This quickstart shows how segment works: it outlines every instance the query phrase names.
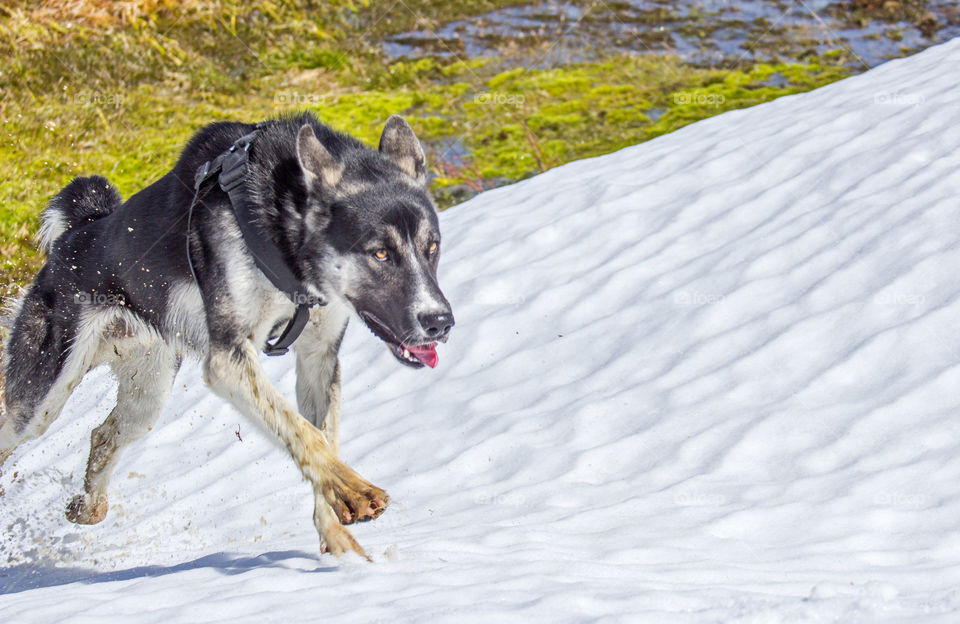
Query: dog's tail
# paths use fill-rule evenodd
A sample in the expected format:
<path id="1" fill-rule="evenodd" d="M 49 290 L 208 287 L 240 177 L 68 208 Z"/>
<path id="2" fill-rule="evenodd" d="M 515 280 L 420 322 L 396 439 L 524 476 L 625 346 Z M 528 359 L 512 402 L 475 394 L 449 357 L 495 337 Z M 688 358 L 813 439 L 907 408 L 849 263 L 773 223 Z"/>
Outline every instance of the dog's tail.
<path id="1" fill-rule="evenodd" d="M 27 290 L 21 287 L 18 293 L 11 295 L 0 309 L 0 429 L 4 426 L 5 402 L 5 384 L 4 380 L 5 366 L 4 356 L 7 350 L 12 327 L 22 307 Z M 4 450 L 0 447 L 0 466 L 3 462 L 3 454 Z"/>
<path id="2" fill-rule="evenodd" d="M 69 229 L 88 221 L 92 221 L 106 216 L 122 203 L 121 196 L 106 178 L 100 176 L 76 177 L 55 195 L 43 212 L 41 227 L 38 235 L 40 246 L 49 254 L 53 252 L 55 241 Z"/>

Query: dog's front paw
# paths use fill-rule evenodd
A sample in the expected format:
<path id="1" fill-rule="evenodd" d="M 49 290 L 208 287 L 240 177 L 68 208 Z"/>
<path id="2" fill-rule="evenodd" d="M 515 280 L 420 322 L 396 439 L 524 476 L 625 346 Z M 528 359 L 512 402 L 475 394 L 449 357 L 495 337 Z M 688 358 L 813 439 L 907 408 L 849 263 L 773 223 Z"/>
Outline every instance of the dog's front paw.
<path id="1" fill-rule="evenodd" d="M 341 523 L 346 524 L 371 520 L 380 516 L 389 504 L 389 497 L 384 490 L 375 486 L 364 479 L 345 464 L 340 463 L 332 472 L 323 489 L 323 497 L 333 509 Z"/>
<path id="2" fill-rule="evenodd" d="M 66 517 L 71 522 L 79 524 L 95 524 L 101 522 L 107 514 L 108 508 L 108 500 L 106 495 L 91 497 L 85 494 L 81 494 L 74 497 L 68 505 L 66 511 Z"/>
<path id="3" fill-rule="evenodd" d="M 320 545 L 321 554 L 329 553 L 339 557 L 349 551 L 353 551 L 370 562 L 371 560 L 362 547 L 348 530 L 341 526 L 337 525 L 321 536 Z"/>
<path id="4" fill-rule="evenodd" d="M 314 521 L 320 535 L 320 546 L 321 554 L 329 553 L 338 557 L 349 551 L 353 551 L 369 561 L 370 559 L 360 545 L 348 530 L 341 525 L 334 511 L 322 496 L 318 496 L 315 500 Z"/>

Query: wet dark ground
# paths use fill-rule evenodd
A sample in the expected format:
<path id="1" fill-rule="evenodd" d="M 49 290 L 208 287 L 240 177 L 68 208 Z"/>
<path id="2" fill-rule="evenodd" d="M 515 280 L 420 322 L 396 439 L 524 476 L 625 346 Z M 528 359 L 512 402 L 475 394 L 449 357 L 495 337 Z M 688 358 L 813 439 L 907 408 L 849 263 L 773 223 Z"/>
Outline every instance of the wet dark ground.
<path id="1" fill-rule="evenodd" d="M 387 57 L 520 57 L 524 66 L 551 67 L 602 58 L 614 54 L 673 54 L 695 65 L 724 67 L 756 62 L 801 59 L 813 55 L 833 54 L 842 63 L 859 72 L 889 59 L 901 57 L 960 35 L 960 3 L 954 1 L 898 2 L 863 0 L 851 2 L 760 0 L 610 0 L 551 0 L 495 10 L 479 16 L 390 36 L 381 45 Z"/>

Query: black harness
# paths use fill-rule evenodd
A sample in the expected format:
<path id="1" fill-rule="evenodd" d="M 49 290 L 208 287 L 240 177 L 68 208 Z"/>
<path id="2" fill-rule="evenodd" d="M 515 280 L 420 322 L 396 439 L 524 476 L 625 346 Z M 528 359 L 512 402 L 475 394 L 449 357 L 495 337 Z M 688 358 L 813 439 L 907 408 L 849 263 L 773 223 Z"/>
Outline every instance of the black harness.
<path id="1" fill-rule="evenodd" d="M 244 241 L 257 266 L 273 285 L 287 296 L 297 307 L 293 317 L 273 343 L 267 342 L 264 348 L 265 354 L 273 356 L 285 354 L 304 329 L 309 317 L 309 309 L 316 305 L 325 305 L 326 302 L 301 290 L 299 281 L 287 264 L 280 249 L 271 241 L 263 236 L 254 225 L 254 203 L 250 199 L 245 187 L 249 146 L 258 135 L 263 124 L 257 124 L 254 131 L 242 137 L 212 161 L 205 162 L 197 171 L 195 177 L 195 194 L 188 211 L 187 232 L 187 258 L 194 280 L 198 283 L 190 252 L 190 225 L 193 210 L 203 184 L 219 174 L 219 186 L 227 194 Z"/>

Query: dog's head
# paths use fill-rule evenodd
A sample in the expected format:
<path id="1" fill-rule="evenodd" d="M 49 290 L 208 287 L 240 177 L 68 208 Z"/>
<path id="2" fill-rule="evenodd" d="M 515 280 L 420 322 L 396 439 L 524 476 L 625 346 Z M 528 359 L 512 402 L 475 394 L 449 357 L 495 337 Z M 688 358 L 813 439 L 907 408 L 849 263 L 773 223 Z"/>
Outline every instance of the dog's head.
<path id="1" fill-rule="evenodd" d="M 299 256 L 309 265 L 303 273 L 318 290 L 348 302 L 374 334 L 383 340 L 398 361 L 415 368 L 437 365 L 436 343 L 446 341 L 454 320 L 451 307 L 438 286 L 437 273 L 441 242 L 437 214 L 426 188 L 426 163 L 423 149 L 409 124 L 400 116 L 393 116 L 386 122 L 377 151 L 366 149 L 341 150 L 337 158 L 320 142 L 311 124 L 302 125 L 297 136 L 296 154 L 306 183 L 308 203 L 305 224 L 315 232 Z"/>

